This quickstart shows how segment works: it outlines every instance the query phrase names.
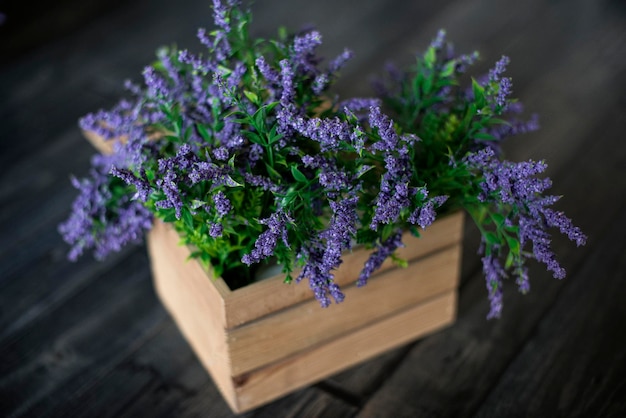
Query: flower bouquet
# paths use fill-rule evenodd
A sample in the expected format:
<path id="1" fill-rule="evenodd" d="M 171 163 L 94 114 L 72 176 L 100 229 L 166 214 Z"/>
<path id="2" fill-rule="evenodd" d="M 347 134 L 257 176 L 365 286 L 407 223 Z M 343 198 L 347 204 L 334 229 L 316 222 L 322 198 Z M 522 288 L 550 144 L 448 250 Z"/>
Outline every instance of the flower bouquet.
<path id="1" fill-rule="evenodd" d="M 248 287 L 277 271 L 285 283 L 307 280 L 315 300 L 324 308 L 346 297 L 339 284 L 340 265 L 350 264 L 350 283 L 362 288 L 379 269 L 409 263 L 399 250 L 413 236 L 427 235 L 429 230 L 460 211 L 468 213 L 479 229 L 483 240 L 480 248 L 490 304 L 489 318 L 501 316 L 503 280 L 511 275 L 522 293 L 529 291 L 526 261 L 533 258 L 545 264 L 557 279 L 566 276 L 550 248 L 550 228 L 555 228 L 581 246 L 586 237 L 564 214 L 550 208 L 559 198 L 545 194 L 551 180 L 537 177 L 547 168 L 545 162 L 510 162 L 503 159 L 499 146 L 505 138 L 537 129 L 537 119 L 521 120 L 522 106 L 511 97 L 511 79 L 503 75 L 509 59 L 504 56 L 487 75 L 470 79 L 465 72 L 479 58 L 477 53 L 457 56 L 441 31 L 411 68 L 403 71 L 390 67 L 375 84 L 376 97 L 341 99 L 331 93 L 331 86 L 352 54 L 348 49 L 327 64 L 315 54 L 322 37 L 315 29 L 292 34 L 280 29 L 277 39 L 253 39 L 249 34 L 250 13 L 239 8 L 234 0 L 214 1 L 215 31 L 198 30 L 198 38 L 207 50 L 203 55 L 166 48 L 158 50 L 158 61 L 144 70 L 144 86 L 126 83 L 133 98 L 120 101 L 113 109 L 88 115 L 81 120 L 82 129 L 108 143 L 111 153 L 95 155 L 89 179 L 72 180 L 79 192 L 69 219 L 59 226 L 64 238 L 72 247 L 68 257 L 73 260 L 90 248 L 98 259 L 140 239 L 151 227 L 182 241 L 186 254 L 232 290 Z M 255 364 L 222 373 L 209 356 L 200 355 L 223 392 L 237 392 L 263 364 Z M 244 410 L 279 395 L 272 393 L 250 402 L 224 394 L 235 410 Z M 345 261 L 348 254 L 362 250 L 360 265 Z M 178 250 L 168 247 L 155 250 L 162 258 Z M 220 318 L 226 328 L 243 325 Z M 311 378 L 288 385 L 291 391 Z M 335 321 L 332 312 L 319 321 Z M 314 378 L 326 375 L 307 369 Z M 221 336 L 234 342 L 233 333 Z M 291 315 L 288 320 L 297 323 L 300 319 Z"/>

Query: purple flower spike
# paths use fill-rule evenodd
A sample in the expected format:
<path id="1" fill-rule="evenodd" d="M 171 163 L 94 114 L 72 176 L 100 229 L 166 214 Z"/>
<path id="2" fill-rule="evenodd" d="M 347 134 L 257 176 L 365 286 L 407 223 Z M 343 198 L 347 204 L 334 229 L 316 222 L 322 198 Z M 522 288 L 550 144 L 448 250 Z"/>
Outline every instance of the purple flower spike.
<path id="1" fill-rule="evenodd" d="M 488 294 L 490 302 L 490 310 L 487 316 L 487 319 L 498 318 L 501 316 L 503 302 L 502 285 L 502 278 L 505 277 L 505 273 L 496 258 L 492 257 L 482 257 L 483 271 L 485 275 Z"/>
<path id="2" fill-rule="evenodd" d="M 110 174 L 123 180 L 126 184 L 135 186 L 137 190 L 135 197 L 144 202 L 147 202 L 151 188 L 148 181 L 146 177 L 145 171 L 142 170 L 142 178 L 135 176 L 130 170 L 124 169 L 119 169 L 115 167 L 112 167 Z"/>
<path id="3" fill-rule="evenodd" d="M 222 191 L 220 191 L 215 194 L 213 198 L 215 206 L 216 211 L 219 217 L 222 217 L 228 214 L 232 210 L 232 205 L 230 201 Z"/>
<path id="4" fill-rule="evenodd" d="M 446 35 L 446 31 L 442 29 L 440 29 L 437 34 L 437 35 L 432 41 L 430 45 L 430 48 L 435 48 L 433 49 L 439 50 L 443 48 L 445 41 Z"/>
<path id="5" fill-rule="evenodd" d="M 376 128 L 381 139 L 372 146 L 373 149 L 381 151 L 393 151 L 397 149 L 399 137 L 393 126 L 393 122 L 389 117 L 382 113 L 380 107 L 376 107 L 372 106 L 370 109 L 369 118 L 369 122 L 372 127 Z"/>
<path id="6" fill-rule="evenodd" d="M 269 228 L 261 234 L 259 236 L 255 243 L 255 247 L 250 253 L 243 256 L 241 260 L 244 264 L 249 265 L 260 262 L 260 261 L 273 255 L 279 238 L 282 239 L 285 246 L 289 246 L 287 232 L 286 223 L 290 220 L 289 216 L 280 211 L 279 211 L 272 214 L 269 218 L 258 221 L 262 224 L 264 224 Z"/>
<path id="7" fill-rule="evenodd" d="M 369 278 L 383 263 L 388 257 L 394 253 L 396 249 L 404 246 L 402 242 L 402 231 L 398 230 L 384 242 L 378 245 L 376 250 L 370 255 L 363 268 L 356 283 L 360 287 L 366 285 Z"/>
<path id="8" fill-rule="evenodd" d="M 257 58 L 255 63 L 261 74 L 270 84 L 276 86 L 280 84 L 280 74 L 268 65 L 264 57 L 260 56 L 262 57 Z"/>
<path id="9" fill-rule="evenodd" d="M 350 49 L 345 49 L 342 53 L 330 62 L 328 71 L 332 74 L 340 70 L 345 64 L 348 61 L 355 55 Z"/>
<path id="10" fill-rule="evenodd" d="M 223 225 L 218 223 L 214 223 L 210 225 L 209 235 L 214 238 L 218 238 L 222 236 L 223 232 Z"/>

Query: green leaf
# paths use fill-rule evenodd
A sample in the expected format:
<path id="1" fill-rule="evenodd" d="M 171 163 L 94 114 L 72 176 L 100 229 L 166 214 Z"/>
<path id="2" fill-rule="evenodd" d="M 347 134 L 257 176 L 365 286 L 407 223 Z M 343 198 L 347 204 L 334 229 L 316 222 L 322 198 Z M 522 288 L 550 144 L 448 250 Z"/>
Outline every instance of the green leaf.
<path id="1" fill-rule="evenodd" d="M 259 100 L 258 95 L 253 92 L 246 90 L 244 90 L 244 95 L 254 104 L 258 104 L 259 102 Z"/>
<path id="2" fill-rule="evenodd" d="M 184 142 L 188 143 L 189 141 L 189 139 L 194 128 L 193 125 L 189 125 L 185 131 L 183 136 Z"/>
<path id="3" fill-rule="evenodd" d="M 510 249 L 510 252 L 516 256 L 520 254 L 521 247 L 520 246 L 520 242 L 516 239 L 512 237 L 507 237 L 507 243 Z"/>
<path id="4" fill-rule="evenodd" d="M 510 269 L 513 264 L 515 260 L 515 258 L 512 252 L 509 252 L 505 261 L 505 263 L 504 267 L 506 270 Z"/>
<path id="5" fill-rule="evenodd" d="M 487 231 L 484 235 L 486 242 L 489 245 L 500 244 L 500 240 L 497 234 L 493 232 L 489 231 Z"/>
<path id="6" fill-rule="evenodd" d="M 254 125 L 256 129 L 260 132 L 266 132 L 266 117 L 265 113 L 264 108 L 260 107 L 255 113 L 254 118 Z"/>
<path id="7" fill-rule="evenodd" d="M 196 199 L 192 199 L 191 203 L 191 207 L 194 211 L 195 210 L 201 207 L 207 203 L 207 202 L 200 200 Z"/>
<path id="8" fill-rule="evenodd" d="M 397 256 L 394 252 L 391 256 L 392 261 L 397 265 L 403 268 L 407 268 L 408 266 L 408 262 L 407 260 Z"/>
<path id="9" fill-rule="evenodd" d="M 282 179 L 282 177 L 280 173 L 276 171 L 273 167 L 266 163 L 266 168 L 271 178 L 272 177 L 273 177 L 277 179 Z"/>
<path id="10" fill-rule="evenodd" d="M 184 208 L 181 212 L 181 217 L 184 223 L 189 229 L 193 229 L 194 226 L 193 217 L 190 211 L 185 209 Z"/>
<path id="11" fill-rule="evenodd" d="M 441 72 L 441 77 L 447 77 L 451 76 L 454 72 L 457 64 L 456 60 L 449 60 L 445 65 L 442 71 Z"/>
<path id="12" fill-rule="evenodd" d="M 499 213 L 491 213 L 491 217 L 495 223 L 497 228 L 499 229 L 504 223 L 506 218 L 505 216 Z"/>
<path id="13" fill-rule="evenodd" d="M 229 160 L 228 162 L 228 166 L 231 168 L 234 168 L 235 164 L 235 159 L 236 155 L 234 153 Z"/>
<path id="14" fill-rule="evenodd" d="M 233 179 L 230 175 L 226 175 L 225 178 L 225 185 L 229 187 L 243 187 L 243 184 L 239 183 Z"/>
<path id="15" fill-rule="evenodd" d="M 203 139 L 207 142 L 211 142 L 211 136 L 206 128 L 203 124 L 196 124 L 196 129 L 197 127 L 198 132 L 202 138 Z"/>
<path id="16" fill-rule="evenodd" d="M 242 130 L 240 133 L 252 142 L 255 143 L 259 144 L 263 144 L 263 142 L 261 138 L 257 132 Z"/>
<path id="17" fill-rule="evenodd" d="M 366 166 L 362 165 L 358 167 L 358 177 L 356 178 L 360 178 L 367 173 L 373 169 L 374 167 L 373 165 L 369 166 Z M 366 167 L 363 171 L 362 167 Z"/>
<path id="18" fill-rule="evenodd" d="M 266 110 L 266 112 L 270 112 L 280 103 L 279 101 L 275 101 L 275 102 L 270 103 L 264 106 L 264 107 Z"/>
<path id="19" fill-rule="evenodd" d="M 433 47 L 429 47 L 426 52 L 424 56 L 424 60 L 428 68 L 433 68 L 436 61 L 436 52 L 434 48 Z"/>
<path id="20" fill-rule="evenodd" d="M 427 95 L 431 92 L 433 84 L 433 78 L 434 74 L 431 74 L 431 75 L 427 77 L 424 79 L 423 88 L 424 94 Z"/>
<path id="21" fill-rule="evenodd" d="M 496 138 L 492 135 L 482 132 L 478 132 L 473 135 L 474 139 L 476 139 L 484 141 L 497 141 L 497 138 Z"/>
<path id="22" fill-rule="evenodd" d="M 172 210 L 171 212 L 167 214 L 163 217 L 163 221 L 168 223 L 172 223 L 176 221 L 177 219 L 174 212 Z"/>
<path id="23" fill-rule="evenodd" d="M 472 88 L 474 96 L 474 100 L 478 108 L 480 108 L 484 107 L 486 102 L 485 97 L 485 92 L 484 87 L 483 87 L 474 79 L 472 79 Z"/>
<path id="24" fill-rule="evenodd" d="M 309 181 L 308 180 L 304 174 L 294 165 L 291 166 L 291 171 L 293 176 L 296 181 L 303 183 L 307 183 Z"/>
<path id="25" fill-rule="evenodd" d="M 299 196 L 298 192 L 296 191 L 292 188 L 291 187 L 283 198 L 281 204 L 282 207 L 289 207 Z"/>

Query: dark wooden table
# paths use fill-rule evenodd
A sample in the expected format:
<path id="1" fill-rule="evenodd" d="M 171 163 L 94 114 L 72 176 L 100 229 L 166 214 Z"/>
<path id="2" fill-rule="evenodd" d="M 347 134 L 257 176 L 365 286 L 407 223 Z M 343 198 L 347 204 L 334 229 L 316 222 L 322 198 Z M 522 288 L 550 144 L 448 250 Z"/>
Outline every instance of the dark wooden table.
<path id="1" fill-rule="evenodd" d="M 477 231 L 467 226 L 458 322 L 450 328 L 396 350 L 252 412 L 245 416 L 376 416 L 380 417 L 507 416 L 626 416 L 626 202 L 626 8 L 623 2 L 568 0 L 545 1 L 445 0 L 434 2 L 401 0 L 315 1 L 262 0 L 255 5 L 255 33 L 269 36 L 280 24 L 295 29 L 308 22 L 316 23 L 325 38 L 324 54 L 330 57 L 349 45 L 357 54 L 336 90 L 341 94 L 370 94 L 368 80 L 388 59 L 407 64 L 415 52 L 423 49 L 439 28 L 445 28 L 460 51 L 480 50 L 483 56 L 477 70 L 484 71 L 503 54 L 510 55 L 515 94 L 532 110 L 540 114 L 542 129 L 506 144 L 509 159 L 546 158 L 556 194 L 565 196 L 558 205 L 589 235 L 588 245 L 580 249 L 558 236 L 554 243 L 569 276 L 558 282 L 539 266 L 531 268 L 531 293 L 522 297 L 509 282 L 502 319 L 486 321 L 488 306 L 483 278 L 476 254 Z M 92 149 L 83 139 L 75 121 L 85 113 L 112 105 L 122 93 L 123 79 L 136 79 L 161 44 L 195 45 L 195 28 L 210 24 L 209 0 L 134 1 L 84 11 L 78 1 L 51 21 L 43 19 L 18 36 L 41 35 L 31 47 L 0 58 L 0 416 L 24 416 L 232 416 L 228 408 L 154 294 L 144 247 L 131 248 L 98 264 L 88 256 L 73 264 L 65 260 L 66 248 L 55 228 L 66 216 L 75 193 L 68 176 L 86 174 Z M 5 46 L 17 39 L 0 38 Z"/>

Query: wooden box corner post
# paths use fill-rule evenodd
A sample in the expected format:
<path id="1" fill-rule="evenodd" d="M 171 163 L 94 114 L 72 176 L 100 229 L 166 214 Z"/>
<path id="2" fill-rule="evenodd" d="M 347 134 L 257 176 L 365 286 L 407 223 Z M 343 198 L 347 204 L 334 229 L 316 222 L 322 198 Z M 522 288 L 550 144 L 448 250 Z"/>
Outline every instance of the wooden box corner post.
<path id="1" fill-rule="evenodd" d="M 335 279 L 346 295 L 345 302 L 322 309 L 306 284 L 285 285 L 281 275 L 232 291 L 222 279 L 213 277 L 195 260 L 188 261 L 189 249 L 179 245 L 179 237 L 172 228 L 158 221 L 147 237 L 156 292 L 234 412 L 242 412 L 252 409 L 386 351 L 409 342 L 452 323 L 456 314 L 457 291 L 460 268 L 463 213 L 455 213 L 442 218 L 425 230 L 419 239 L 407 234 L 403 240 L 406 245 L 397 254 L 410 262 L 408 268 L 400 268 L 387 261 L 363 288 L 356 288 L 355 281 L 369 255 L 366 250 L 357 250 L 345 256 L 343 264 L 336 272 Z"/>

